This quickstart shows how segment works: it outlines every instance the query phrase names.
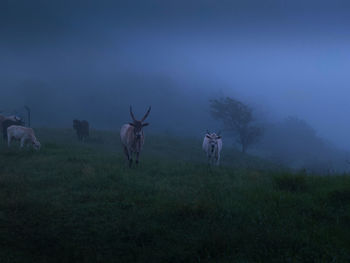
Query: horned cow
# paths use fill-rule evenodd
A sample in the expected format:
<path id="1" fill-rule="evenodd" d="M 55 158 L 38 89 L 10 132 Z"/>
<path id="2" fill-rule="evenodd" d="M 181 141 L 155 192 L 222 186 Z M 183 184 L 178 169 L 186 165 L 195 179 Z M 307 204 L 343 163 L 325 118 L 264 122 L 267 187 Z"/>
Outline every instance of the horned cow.
<path id="1" fill-rule="evenodd" d="M 220 159 L 220 153 L 222 149 L 222 138 L 218 132 L 218 134 L 207 131 L 207 133 L 204 138 L 202 147 L 205 152 L 206 152 L 207 156 L 208 164 L 212 164 L 219 165 Z"/>
<path id="2" fill-rule="evenodd" d="M 73 119 L 73 128 L 75 129 L 77 136 L 79 140 L 85 140 L 88 136 L 89 138 L 89 123 L 85 120 L 80 121 L 80 120 L 75 119 L 74 121 Z"/>
<path id="3" fill-rule="evenodd" d="M 132 111 L 132 107 L 130 105 L 130 114 L 133 121 L 128 124 L 123 125 L 120 131 L 120 136 L 123 147 L 124 152 L 129 163 L 129 167 L 131 167 L 133 160 L 133 154 L 136 153 L 136 164 L 140 163 L 139 162 L 139 156 L 143 146 L 144 142 L 144 136 L 143 127 L 148 126 L 150 123 L 143 123 L 150 113 L 151 108 L 150 106 L 143 118 L 137 121 Z"/>
<path id="4" fill-rule="evenodd" d="M 10 147 L 12 139 L 13 140 L 20 140 L 20 148 L 23 148 L 24 145 L 28 145 L 28 143 L 33 146 L 34 150 L 39 150 L 41 146 L 40 142 L 37 139 L 32 128 L 25 127 L 16 125 L 13 125 L 9 127 L 8 126 L 7 131 L 8 147 Z"/>

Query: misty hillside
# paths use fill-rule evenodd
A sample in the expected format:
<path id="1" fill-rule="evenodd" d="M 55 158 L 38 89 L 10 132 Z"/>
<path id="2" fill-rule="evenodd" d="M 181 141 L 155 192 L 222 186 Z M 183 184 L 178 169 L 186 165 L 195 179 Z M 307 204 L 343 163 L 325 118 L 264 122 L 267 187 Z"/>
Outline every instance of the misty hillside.
<path id="1" fill-rule="evenodd" d="M 350 6 L 347 1 L 263 1 L 256 0 L 242 1 L 140 1 L 67 1 L 16 0 L 12 1 L 0 1 L 0 92 L 0 113 L 7 115 L 15 114 L 26 117 L 24 106 L 32 108 L 32 127 L 70 128 L 74 119 L 87 119 L 93 128 L 115 131 L 124 123 L 130 121 L 129 106 L 133 106 L 136 116 L 142 116 L 148 107 L 153 106 L 147 130 L 157 134 L 171 134 L 176 136 L 202 138 L 206 130 L 214 131 L 225 130 L 221 123 L 210 116 L 209 100 L 225 97 L 231 97 L 253 107 L 255 120 L 265 128 L 264 136 L 258 144 L 249 148 L 248 152 L 292 168 L 325 173 L 348 171 L 350 155 L 349 88 L 349 41 L 346 37 L 350 23 L 349 16 Z M 225 143 L 238 149 L 237 140 L 232 134 L 225 133 Z M 285 122 L 289 115 L 306 122 L 303 129 L 301 124 Z M 314 130 L 311 134 L 306 126 Z"/>
<path id="2" fill-rule="evenodd" d="M 165 1 L 161 0 L 1 0 L 0 5 L 0 263 L 95 262 L 162 262 L 177 263 L 198 262 L 277 263 L 350 262 L 350 178 L 350 122 L 349 118 L 350 82 L 350 0 L 236 0 L 232 1 L 196 0 Z M 16 142 L 8 149 L 6 141 L 7 128 L 14 124 L 31 126 L 42 146 L 40 150 L 19 149 Z M 144 131 L 145 144 L 140 155 L 140 166 L 129 169 L 123 154 L 120 137 L 120 128 L 129 122 L 135 134 L 129 136 L 126 145 L 140 149 Z M 221 165 L 213 167 L 208 165 L 205 154 L 201 148 L 204 139 L 209 140 L 215 159 L 222 142 Z M 40 146 L 30 129 L 12 127 L 14 137 L 26 139 L 36 148 Z M 78 141 L 90 132 L 90 136 L 83 142 Z"/>
<path id="3" fill-rule="evenodd" d="M 270 123 L 265 126 L 265 133 L 263 137 L 256 147 L 257 154 L 280 164 L 286 165 L 293 168 L 300 169 L 304 169 L 311 173 L 322 174 L 327 174 L 340 173 L 349 171 L 350 167 L 349 161 L 350 159 L 350 152 L 338 148 L 332 143 L 319 136 L 316 130 L 311 127 L 308 123 L 295 117 L 289 117 L 280 122 Z"/>
<path id="4" fill-rule="evenodd" d="M 96 129 L 106 129 L 118 132 L 122 124 L 130 121 L 129 106 L 132 105 L 137 118 L 142 118 L 149 104 L 152 108 L 149 118 L 150 126 L 146 129 L 152 133 L 174 135 L 180 138 L 192 137 L 200 140 L 208 128 L 211 132 L 224 131 L 224 149 L 228 146 L 240 150 L 233 133 L 225 132 L 225 127 L 210 115 L 209 100 L 220 94 L 206 92 L 198 93 L 170 78 L 132 74 L 121 74 L 112 81 L 98 83 L 84 82 L 78 78 L 75 82 L 84 92 L 76 92 L 72 86 L 73 80 L 57 83 L 52 82 L 28 81 L 22 83 L 9 89 L 9 99 L 3 97 L 3 109 L 12 109 L 3 112 L 18 114 L 26 120 L 26 111 L 22 105 L 30 105 L 32 113 L 32 126 L 37 127 L 72 127 L 72 120 L 76 118 L 81 119 L 87 119 L 92 127 Z M 254 112 L 260 125 L 264 127 L 264 132 L 260 141 L 249 150 L 251 154 L 259 156 L 277 164 L 287 166 L 294 169 L 305 169 L 309 172 L 321 174 L 338 173 L 349 171 L 350 153 L 337 147 L 331 142 L 319 136 L 317 131 L 307 122 L 296 117 L 289 117 L 281 120 L 275 119 L 268 119 L 265 113 L 258 108 L 254 108 Z"/>

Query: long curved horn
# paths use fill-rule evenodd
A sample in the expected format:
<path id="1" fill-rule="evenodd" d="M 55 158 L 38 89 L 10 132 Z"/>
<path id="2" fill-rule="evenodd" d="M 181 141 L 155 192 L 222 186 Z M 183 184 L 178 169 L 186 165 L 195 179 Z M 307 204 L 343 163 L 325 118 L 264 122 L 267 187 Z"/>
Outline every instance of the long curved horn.
<path id="1" fill-rule="evenodd" d="M 133 121 L 137 121 L 134 116 L 133 111 L 132 113 L 132 108 L 130 105 L 130 114 L 133 120 Z"/>
<path id="2" fill-rule="evenodd" d="M 207 134 L 211 134 L 210 133 L 208 129 L 206 130 Z"/>
<path id="3" fill-rule="evenodd" d="M 147 118 L 150 112 L 151 108 L 151 105 L 148 110 L 144 116 L 141 121 L 142 122 Z"/>

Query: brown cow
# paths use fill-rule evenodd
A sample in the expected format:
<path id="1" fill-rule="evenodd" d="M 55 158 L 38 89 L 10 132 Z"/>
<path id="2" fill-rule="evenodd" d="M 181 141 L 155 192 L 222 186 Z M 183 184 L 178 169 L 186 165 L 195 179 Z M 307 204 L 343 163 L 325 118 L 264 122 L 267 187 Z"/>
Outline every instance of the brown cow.
<path id="1" fill-rule="evenodd" d="M 73 119 L 73 127 L 76 131 L 77 136 L 79 140 L 85 140 L 88 136 L 89 138 L 89 123 L 85 120 L 80 121 L 75 119 L 74 121 Z"/>

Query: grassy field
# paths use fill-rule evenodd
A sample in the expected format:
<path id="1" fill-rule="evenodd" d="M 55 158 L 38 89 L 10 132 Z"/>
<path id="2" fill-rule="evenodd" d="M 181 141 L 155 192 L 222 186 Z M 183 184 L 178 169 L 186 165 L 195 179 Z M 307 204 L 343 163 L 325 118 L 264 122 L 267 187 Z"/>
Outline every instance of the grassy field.
<path id="1" fill-rule="evenodd" d="M 94 131 L 89 142 L 79 144 L 71 130 L 57 130 L 41 129 L 36 132 L 43 146 L 41 151 L 10 149 L 0 142 L 0 262 L 210 262 L 350 262 L 350 177 L 345 175 L 333 176 L 310 176 L 285 172 L 278 167 L 261 159 L 242 155 L 227 147 L 223 153 L 223 166 L 211 170 L 205 164 L 200 141 L 163 136 L 147 136 L 139 167 L 127 169 L 117 133 Z"/>

